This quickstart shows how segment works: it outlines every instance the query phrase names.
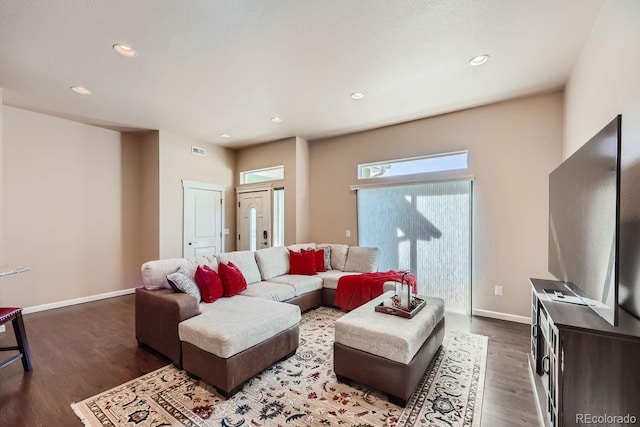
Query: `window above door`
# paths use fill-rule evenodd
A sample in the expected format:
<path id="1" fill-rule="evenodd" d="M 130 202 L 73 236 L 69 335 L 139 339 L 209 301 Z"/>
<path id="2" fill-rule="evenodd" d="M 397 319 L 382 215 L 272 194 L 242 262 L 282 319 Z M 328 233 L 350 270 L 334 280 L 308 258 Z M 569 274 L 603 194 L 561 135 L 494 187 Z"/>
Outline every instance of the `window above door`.
<path id="1" fill-rule="evenodd" d="M 247 184 L 280 180 L 284 180 L 284 166 L 282 165 L 271 167 L 240 172 L 240 184 Z"/>

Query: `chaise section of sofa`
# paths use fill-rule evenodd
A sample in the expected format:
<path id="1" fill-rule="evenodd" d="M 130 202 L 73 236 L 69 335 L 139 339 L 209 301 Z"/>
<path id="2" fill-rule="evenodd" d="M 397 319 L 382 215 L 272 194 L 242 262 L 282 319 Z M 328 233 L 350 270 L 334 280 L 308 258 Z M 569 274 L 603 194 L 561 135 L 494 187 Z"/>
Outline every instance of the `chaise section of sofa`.
<path id="1" fill-rule="evenodd" d="M 218 389 L 220 393 L 227 397 L 234 394 L 241 388 L 244 382 L 276 362 L 294 353 L 299 343 L 299 333 L 300 309 L 295 305 L 281 303 L 240 295 L 229 298 L 222 298 L 214 304 L 204 305 L 201 315 L 185 320 L 179 324 L 179 334 L 182 345 L 183 368 L 191 374 L 197 376 Z"/>

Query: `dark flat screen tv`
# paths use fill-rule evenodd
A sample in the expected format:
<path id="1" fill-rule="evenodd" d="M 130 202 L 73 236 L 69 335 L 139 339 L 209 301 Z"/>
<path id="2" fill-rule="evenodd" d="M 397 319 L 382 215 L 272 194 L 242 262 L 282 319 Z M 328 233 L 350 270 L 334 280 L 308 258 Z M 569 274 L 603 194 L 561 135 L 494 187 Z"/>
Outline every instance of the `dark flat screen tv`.
<path id="1" fill-rule="evenodd" d="M 619 275 L 618 256 L 619 248 L 621 118 L 620 114 L 552 172 L 549 177 L 549 236 L 548 267 L 550 272 L 610 324 L 618 326 L 618 279 Z"/>

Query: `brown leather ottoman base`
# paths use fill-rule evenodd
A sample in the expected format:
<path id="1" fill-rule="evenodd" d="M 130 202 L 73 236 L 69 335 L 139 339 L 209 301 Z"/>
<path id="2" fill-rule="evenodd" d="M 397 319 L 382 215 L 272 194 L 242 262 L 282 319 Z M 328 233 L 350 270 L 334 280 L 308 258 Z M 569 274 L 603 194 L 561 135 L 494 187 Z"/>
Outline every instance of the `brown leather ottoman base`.
<path id="1" fill-rule="evenodd" d="M 345 380 L 352 380 L 371 387 L 386 393 L 392 403 L 404 407 L 420 381 L 433 357 L 441 346 L 445 331 L 443 317 L 429 337 L 415 355 L 409 364 L 404 364 L 346 346 L 339 343 L 334 343 L 334 370 L 339 381 Z"/>
<path id="2" fill-rule="evenodd" d="M 279 333 L 271 338 L 228 358 L 224 359 L 205 351 L 190 343 L 182 342 L 182 361 L 183 369 L 191 375 L 199 378 L 217 389 L 219 393 L 228 398 L 241 390 L 244 382 L 262 371 L 274 363 L 295 353 L 299 343 L 299 326 L 296 325 Z"/>

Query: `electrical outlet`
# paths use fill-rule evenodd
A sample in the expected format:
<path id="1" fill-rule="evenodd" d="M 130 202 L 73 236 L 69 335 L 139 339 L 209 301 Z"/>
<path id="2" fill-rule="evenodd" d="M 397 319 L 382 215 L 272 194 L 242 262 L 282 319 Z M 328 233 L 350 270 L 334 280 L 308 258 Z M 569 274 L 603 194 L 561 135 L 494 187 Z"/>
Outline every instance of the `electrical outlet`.
<path id="1" fill-rule="evenodd" d="M 502 296 L 503 294 L 503 286 L 497 285 L 499 286 L 495 286 L 495 295 L 498 296 Z"/>
<path id="2" fill-rule="evenodd" d="M 351 232 L 348 228 L 345 233 L 345 235 L 347 238 L 351 237 Z"/>

